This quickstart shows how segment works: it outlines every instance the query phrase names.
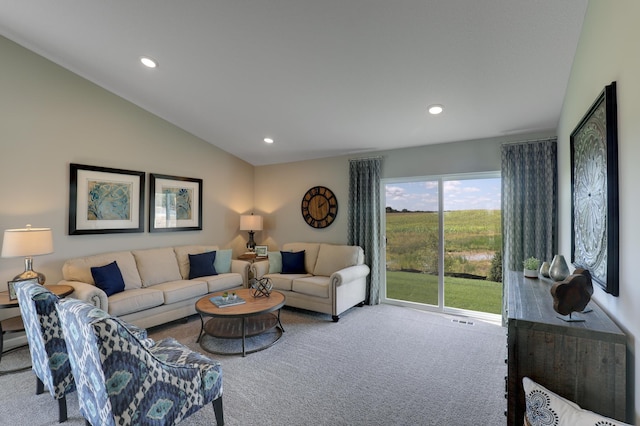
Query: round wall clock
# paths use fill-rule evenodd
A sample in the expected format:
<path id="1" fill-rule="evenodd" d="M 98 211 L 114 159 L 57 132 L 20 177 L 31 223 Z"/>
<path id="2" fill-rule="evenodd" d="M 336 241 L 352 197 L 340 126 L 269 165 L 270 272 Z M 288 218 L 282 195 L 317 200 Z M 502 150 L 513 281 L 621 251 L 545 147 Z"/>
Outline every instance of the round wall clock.
<path id="1" fill-rule="evenodd" d="M 329 189 L 323 186 L 316 186 L 309 189 L 305 194 L 301 203 L 301 211 L 303 218 L 308 225 L 317 228 L 324 228 L 330 225 L 336 218 L 338 207 L 337 199 L 334 193 Z"/>

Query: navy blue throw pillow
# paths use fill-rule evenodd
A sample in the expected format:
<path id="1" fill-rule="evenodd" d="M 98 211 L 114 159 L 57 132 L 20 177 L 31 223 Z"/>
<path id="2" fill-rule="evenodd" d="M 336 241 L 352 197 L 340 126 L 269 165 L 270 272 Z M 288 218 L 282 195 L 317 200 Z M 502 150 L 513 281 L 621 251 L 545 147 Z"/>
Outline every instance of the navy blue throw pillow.
<path id="1" fill-rule="evenodd" d="M 281 251 L 282 261 L 282 274 L 304 274 L 306 273 L 304 261 L 305 259 L 305 251 L 304 250 L 297 252 L 291 252 Z"/>
<path id="2" fill-rule="evenodd" d="M 190 269 L 189 274 L 189 279 L 191 279 L 206 276 L 217 275 L 214 265 L 216 255 L 216 251 L 213 251 L 195 255 L 189 254 Z"/>
<path id="3" fill-rule="evenodd" d="M 116 261 L 100 267 L 91 267 L 91 273 L 97 287 L 103 290 L 106 294 L 108 296 L 124 291 L 125 285 L 121 272 Z"/>

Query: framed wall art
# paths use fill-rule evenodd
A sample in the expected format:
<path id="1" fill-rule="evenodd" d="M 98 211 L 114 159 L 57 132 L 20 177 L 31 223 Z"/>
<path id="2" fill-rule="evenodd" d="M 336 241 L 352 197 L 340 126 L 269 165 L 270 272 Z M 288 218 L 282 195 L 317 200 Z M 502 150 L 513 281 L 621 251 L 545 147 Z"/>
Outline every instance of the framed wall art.
<path id="1" fill-rule="evenodd" d="M 149 232 L 156 232 L 202 230 L 202 192 L 203 183 L 202 179 L 171 176 L 156 174 L 150 174 L 149 221 Z"/>
<path id="2" fill-rule="evenodd" d="M 145 173 L 141 172 L 76 164 L 71 163 L 70 169 L 69 235 L 116 233 L 139 232 L 144 232 L 144 201 Z"/>
<path id="3" fill-rule="evenodd" d="M 604 89 L 570 136 L 571 156 L 572 245 L 572 262 L 575 266 L 589 270 L 594 281 L 607 292 L 615 296 L 619 296 L 619 260 L 618 256 L 619 240 L 618 164 L 617 143 L 617 116 L 616 83 L 613 82 Z"/>

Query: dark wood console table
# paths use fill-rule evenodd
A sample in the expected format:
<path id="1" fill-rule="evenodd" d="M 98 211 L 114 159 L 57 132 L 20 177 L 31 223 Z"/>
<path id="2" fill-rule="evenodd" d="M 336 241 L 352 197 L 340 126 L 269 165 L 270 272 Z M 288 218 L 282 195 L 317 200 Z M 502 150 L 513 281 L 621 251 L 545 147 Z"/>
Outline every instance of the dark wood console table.
<path id="1" fill-rule="evenodd" d="M 525 406 L 522 378 L 526 376 L 552 391 L 578 404 L 583 408 L 622 421 L 629 421 L 626 410 L 626 335 L 592 299 L 588 306 L 592 312 L 575 314 L 585 322 L 564 322 L 553 309 L 553 299 L 549 291 L 553 281 L 542 277 L 535 279 L 524 278 L 522 271 L 511 271 L 504 275 L 507 282 L 508 359 L 507 396 L 508 402 L 507 425 L 522 425 Z"/>

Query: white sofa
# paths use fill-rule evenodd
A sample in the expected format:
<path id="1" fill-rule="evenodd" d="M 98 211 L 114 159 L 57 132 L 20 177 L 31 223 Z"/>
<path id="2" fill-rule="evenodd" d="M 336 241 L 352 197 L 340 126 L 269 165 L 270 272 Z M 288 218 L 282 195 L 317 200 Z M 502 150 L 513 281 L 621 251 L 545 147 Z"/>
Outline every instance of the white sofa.
<path id="1" fill-rule="evenodd" d="M 286 295 L 285 305 L 332 315 L 333 321 L 337 322 L 343 312 L 356 305 L 362 306 L 366 297 L 366 278 L 371 270 L 364 263 L 364 253 L 361 247 L 320 243 L 305 243 L 300 242 L 284 244 L 281 251 L 275 252 L 269 252 L 269 260 L 256 262 L 251 265 L 252 276 L 257 279 L 266 277 L 270 279 L 274 289 Z M 296 253 L 304 250 L 304 270 L 299 273 L 282 273 L 282 252 Z"/>
<path id="2" fill-rule="evenodd" d="M 83 257 L 67 260 L 63 266 L 63 280 L 58 283 L 72 286 L 74 290 L 70 297 L 86 301 L 113 315 L 143 328 L 154 326 L 195 314 L 195 302 L 204 295 L 212 292 L 242 288 L 247 286 L 250 262 L 232 259 L 229 250 L 220 251 L 217 246 L 191 245 L 184 246 L 114 252 Z M 106 265 L 115 261 L 120 270 L 125 286 L 123 291 L 108 296 L 104 291 L 96 286 L 90 268 Z M 214 251 L 221 255 L 216 260 L 227 257 L 226 264 L 221 265 L 220 274 L 189 279 L 190 264 L 189 254 L 194 255 Z"/>

